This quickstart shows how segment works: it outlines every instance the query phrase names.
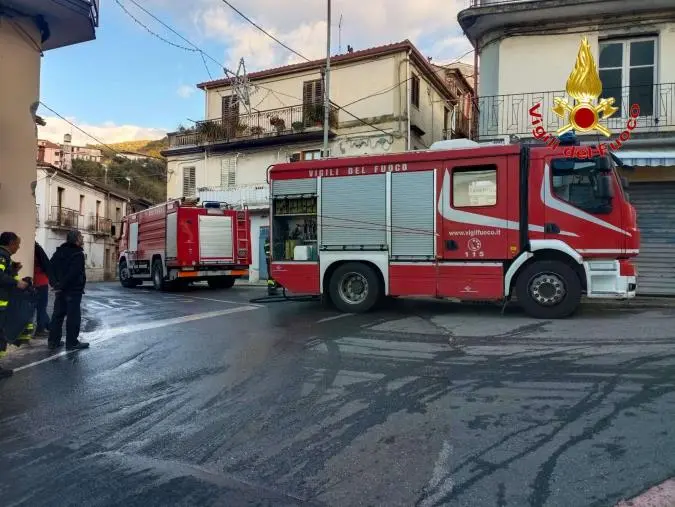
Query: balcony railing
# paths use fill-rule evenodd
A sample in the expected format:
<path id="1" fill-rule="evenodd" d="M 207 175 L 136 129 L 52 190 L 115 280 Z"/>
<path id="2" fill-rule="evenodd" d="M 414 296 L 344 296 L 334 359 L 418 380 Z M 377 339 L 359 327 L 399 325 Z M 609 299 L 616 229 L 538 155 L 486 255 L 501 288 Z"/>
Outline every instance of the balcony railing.
<path id="1" fill-rule="evenodd" d="M 77 210 L 56 206 L 52 206 L 50 212 L 47 224 L 54 228 L 76 229 L 80 229 L 81 225 L 80 220 L 82 218 Z"/>
<path id="2" fill-rule="evenodd" d="M 113 220 L 94 215 L 90 215 L 87 229 L 94 235 L 111 235 L 112 225 L 112 221 Z"/>
<path id="3" fill-rule="evenodd" d="M 481 7 L 486 7 L 504 4 L 521 3 L 538 1 L 540 0 L 470 0 L 470 8 Z"/>
<path id="4" fill-rule="evenodd" d="M 169 134 L 170 147 L 178 147 L 217 142 L 231 142 L 236 140 L 251 139 L 301 133 L 307 130 L 315 130 L 323 127 L 324 115 L 324 107 L 323 104 L 301 105 L 256 112 L 249 114 L 197 122 L 196 128 Z M 337 116 L 338 109 L 332 105 L 329 115 L 329 124 L 331 128 L 336 128 L 338 123 Z"/>
<path id="5" fill-rule="evenodd" d="M 241 207 L 245 206 L 252 207 L 266 207 L 269 203 L 269 185 L 265 183 L 243 185 L 230 188 L 219 189 L 219 188 L 200 189 L 198 193 L 201 201 L 204 202 L 208 201 L 225 202 L 236 207 Z"/>
<path id="6" fill-rule="evenodd" d="M 561 118 L 553 112 L 556 98 L 563 98 L 573 103 L 564 90 L 556 91 L 537 92 L 494 96 L 478 97 L 478 135 L 481 140 L 485 140 L 512 135 L 524 138 L 533 137 L 533 127 L 530 109 L 539 104 L 537 111 L 541 116 L 541 126 L 550 134 L 555 135 L 556 131 L 567 124 L 567 118 Z M 662 83 L 653 85 L 616 88 L 604 88 L 602 98 L 615 97 L 615 107 L 620 108 L 612 117 L 600 122 L 616 135 L 626 129 L 632 105 L 636 104 L 641 108 L 634 133 L 649 133 L 675 129 L 675 83 Z M 592 132 L 588 135 L 598 136 L 598 132 Z"/>

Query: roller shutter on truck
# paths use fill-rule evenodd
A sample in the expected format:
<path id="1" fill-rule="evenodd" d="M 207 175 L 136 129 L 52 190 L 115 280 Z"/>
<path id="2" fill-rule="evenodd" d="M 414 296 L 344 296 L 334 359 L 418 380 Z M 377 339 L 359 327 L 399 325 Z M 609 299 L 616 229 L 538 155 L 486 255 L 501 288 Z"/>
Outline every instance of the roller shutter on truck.
<path id="1" fill-rule="evenodd" d="M 384 174 L 321 178 L 321 248 L 328 249 L 344 248 L 349 250 L 368 249 L 385 249 L 387 244 L 386 223 L 386 178 Z"/>
<path id="2" fill-rule="evenodd" d="M 199 236 L 200 262 L 207 262 L 211 260 L 233 259 L 233 231 L 232 218 L 228 216 L 216 215 L 199 215 Z"/>
<path id="3" fill-rule="evenodd" d="M 434 256 L 434 224 L 435 218 L 434 171 L 420 171 L 407 173 L 393 173 L 391 177 L 391 255 L 395 258 L 425 258 Z"/>
<path id="4" fill-rule="evenodd" d="M 638 278 L 637 294 L 648 295 L 675 295 L 675 183 L 667 183 L 633 183 L 628 189 L 630 200 L 636 210 L 638 224 L 641 234 L 640 254 L 637 258 Z"/>

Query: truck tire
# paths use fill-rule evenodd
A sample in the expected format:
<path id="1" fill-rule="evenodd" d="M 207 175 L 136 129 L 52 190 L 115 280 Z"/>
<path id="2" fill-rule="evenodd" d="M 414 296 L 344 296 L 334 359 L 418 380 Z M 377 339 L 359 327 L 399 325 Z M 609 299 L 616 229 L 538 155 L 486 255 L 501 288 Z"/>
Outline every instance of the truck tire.
<path id="1" fill-rule="evenodd" d="M 210 288 L 215 289 L 228 289 L 234 286 L 236 278 L 229 276 L 224 276 L 222 277 L 218 277 L 208 278 L 207 282 Z"/>
<path id="2" fill-rule="evenodd" d="M 139 281 L 132 278 L 127 268 L 127 264 L 125 260 L 121 260 L 119 264 L 119 270 L 118 277 L 119 275 L 120 284 L 125 288 L 133 288 L 139 285 L 140 283 Z"/>
<path id="3" fill-rule="evenodd" d="M 164 291 L 167 286 L 164 279 L 163 267 L 160 260 L 155 260 L 152 265 L 152 279 L 154 288 L 158 291 Z"/>
<path id="4" fill-rule="evenodd" d="M 540 319 L 558 319 L 568 317 L 576 311 L 580 303 L 581 297 L 581 282 L 576 272 L 564 262 L 552 260 L 541 260 L 527 266 L 520 274 L 516 282 L 516 294 L 518 301 L 528 316 Z"/>
<path id="5" fill-rule="evenodd" d="M 338 267 L 330 278 L 329 293 L 332 300 L 337 309 L 346 313 L 363 313 L 369 311 L 379 302 L 382 289 L 379 278 L 372 268 L 362 263 L 356 262 L 351 262 Z"/>

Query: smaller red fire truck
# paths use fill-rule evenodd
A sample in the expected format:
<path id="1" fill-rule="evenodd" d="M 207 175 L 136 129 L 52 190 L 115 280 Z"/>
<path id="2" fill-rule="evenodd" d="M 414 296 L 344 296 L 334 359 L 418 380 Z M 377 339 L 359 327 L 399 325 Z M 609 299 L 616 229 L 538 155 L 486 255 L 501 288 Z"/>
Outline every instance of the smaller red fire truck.
<path id="1" fill-rule="evenodd" d="M 631 260 L 639 253 L 640 238 L 635 211 L 623 189 L 627 183 L 618 173 L 617 160 L 605 153 L 579 159 L 571 146 L 481 145 L 468 139 L 437 142 L 427 151 L 276 164 L 269 169 L 272 198 L 270 214 L 272 254 L 271 273 L 274 280 L 292 294 L 321 296 L 345 312 L 365 312 L 387 296 L 414 296 L 506 302 L 514 295 L 527 314 L 539 318 L 568 317 L 578 307 L 581 297 L 619 299 L 633 298 L 636 293 L 636 269 Z"/>
<path id="2" fill-rule="evenodd" d="M 231 288 L 237 278 L 248 275 L 248 267 L 251 263 L 250 236 L 250 222 L 248 210 L 235 210 L 225 203 L 211 202 L 199 203 L 199 199 L 183 199 L 169 201 L 127 216 L 123 219 L 120 243 L 119 276 L 122 286 L 130 288 L 151 280 L 156 290 L 163 290 L 171 286 L 185 286 L 192 282 L 206 280 L 212 288 Z"/>

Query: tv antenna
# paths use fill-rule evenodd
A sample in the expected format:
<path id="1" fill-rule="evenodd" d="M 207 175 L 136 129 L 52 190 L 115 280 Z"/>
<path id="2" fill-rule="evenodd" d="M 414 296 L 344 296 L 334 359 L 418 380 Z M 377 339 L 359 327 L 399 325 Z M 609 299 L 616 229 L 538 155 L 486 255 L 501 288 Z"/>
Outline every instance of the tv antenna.
<path id="1" fill-rule="evenodd" d="M 246 114 L 251 114 L 250 94 L 251 90 L 250 83 L 246 69 L 244 58 L 241 58 L 235 75 L 233 78 L 233 88 L 238 100 L 239 104 L 243 106 L 246 111 Z"/>
<path id="2" fill-rule="evenodd" d="M 342 53 L 341 40 L 342 22 L 343 20 L 343 15 L 341 14 L 340 16 L 338 28 L 338 36 L 339 50 L 339 54 L 341 54 Z"/>

